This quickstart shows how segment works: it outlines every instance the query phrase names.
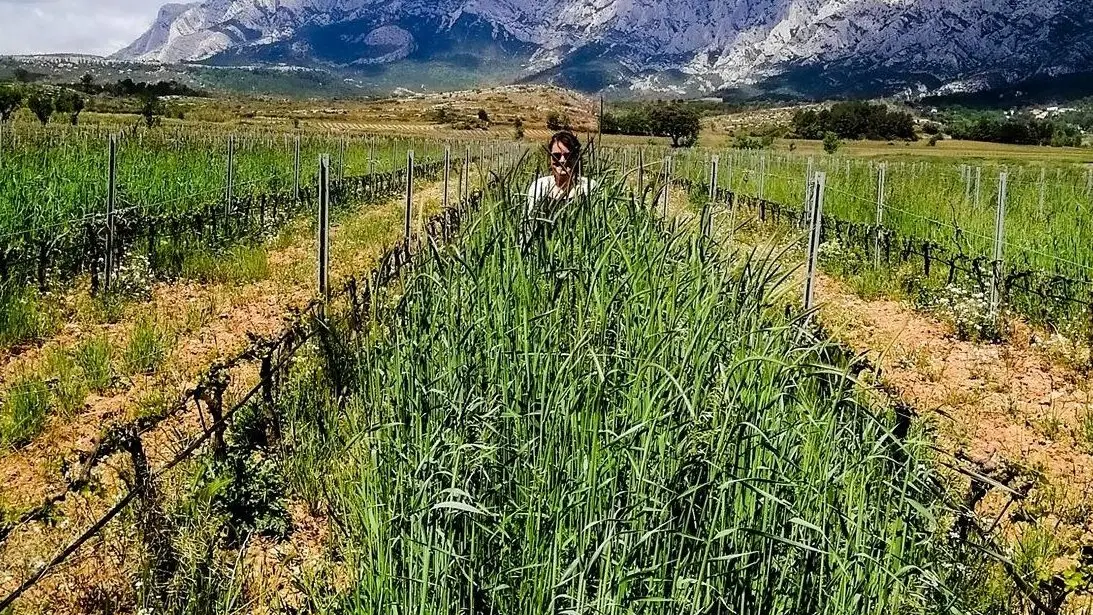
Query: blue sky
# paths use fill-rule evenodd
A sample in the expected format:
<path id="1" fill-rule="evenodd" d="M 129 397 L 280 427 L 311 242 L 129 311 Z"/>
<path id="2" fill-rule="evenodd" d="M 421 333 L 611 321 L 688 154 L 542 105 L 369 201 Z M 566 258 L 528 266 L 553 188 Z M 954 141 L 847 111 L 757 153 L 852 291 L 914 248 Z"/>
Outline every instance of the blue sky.
<path id="1" fill-rule="evenodd" d="M 74 52 L 108 55 L 129 44 L 150 26 L 164 0 L 0 0 L 0 55 L 11 54 Z"/>

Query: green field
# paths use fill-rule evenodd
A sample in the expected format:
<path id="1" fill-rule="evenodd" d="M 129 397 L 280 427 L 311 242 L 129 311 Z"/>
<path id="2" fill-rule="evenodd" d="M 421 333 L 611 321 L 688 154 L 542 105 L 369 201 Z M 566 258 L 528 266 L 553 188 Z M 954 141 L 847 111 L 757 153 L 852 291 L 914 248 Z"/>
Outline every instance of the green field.
<path id="1" fill-rule="evenodd" d="M 338 572 L 314 581 L 309 599 L 328 612 L 503 613 L 959 612 L 977 600 L 969 589 L 985 568 L 946 536 L 954 521 L 925 441 L 890 410 L 868 403 L 854 385 L 852 360 L 795 314 L 786 314 L 783 292 L 788 273 L 774 258 L 736 253 L 701 238 L 693 226 L 671 227 L 645 202 L 632 202 L 620 188 L 536 221 L 524 217 L 525 204 L 503 187 L 489 193 L 455 244 L 421 253 L 395 287 L 379 293 L 361 331 L 345 326 L 324 333 L 280 383 L 272 409 L 246 411 L 250 421 L 236 430 L 231 446 L 268 455 L 282 449 L 283 489 L 328 512 L 334 522 Z M 201 511 L 178 526 L 186 572 L 167 584 L 173 612 L 186 601 L 216 602 L 232 592 L 230 563 L 210 567 L 200 556 L 209 527 L 247 523 L 201 505 L 204 485 L 235 478 L 207 470 L 180 510 Z M 290 439 L 275 445 L 265 440 L 267 411 L 278 417 Z M 279 507 L 259 509 L 274 536 Z"/>
<path id="2" fill-rule="evenodd" d="M 848 270 L 872 269 L 877 256 L 875 246 L 880 245 L 882 265 L 893 268 L 915 259 L 922 279 L 913 282 L 926 290 L 957 283 L 988 293 L 992 271 L 1001 175 L 1006 174 L 1002 243 L 1003 302 L 1024 316 L 1049 327 L 1089 329 L 1093 284 L 1093 168 L 1062 161 L 1048 164 L 971 160 L 938 160 L 791 154 L 729 150 L 700 150 L 674 153 L 646 148 L 647 173 L 662 178 L 662 156 L 673 155 L 673 180 L 690 187 L 692 200 L 699 206 L 708 200 L 712 155 L 719 155 L 717 186 L 723 192 L 715 212 L 723 225 L 760 216 L 762 211 L 754 204 L 735 209 L 730 193 L 771 202 L 770 218 L 804 226 L 807 177 L 812 173 L 825 172 L 826 186 L 823 204 L 824 242 L 846 251 Z M 608 151 L 608 158 L 629 169 L 636 169 L 639 151 L 631 147 Z M 879 177 L 882 165 L 885 170 L 883 202 L 878 220 Z M 879 228 L 882 240 L 878 245 L 875 238 Z"/>
<path id="3" fill-rule="evenodd" d="M 918 277 L 919 288 L 976 283 L 975 269 L 991 258 L 997 164 L 889 160 L 882 223 L 876 221 L 879 160 L 758 152 L 606 147 L 586 164 L 603 186 L 591 198 L 528 213 L 523 189 L 544 164 L 539 152 L 509 170 L 505 155 L 480 170 L 480 194 L 438 235 L 388 253 L 378 268 L 396 276 L 363 273 L 321 310 L 304 311 L 268 356 L 250 350 L 260 382 L 249 395 L 229 390 L 225 443 L 201 413 L 200 440 L 180 431 L 168 452 L 191 451 L 149 478 L 132 450 L 134 507 L 113 521 L 127 545 L 113 552 L 125 585 L 118 593 L 135 612 L 240 613 L 267 607 L 322 613 L 984 613 L 1029 613 L 1049 581 L 1014 564 L 1002 538 L 961 506 L 968 481 L 942 469 L 952 461 L 910 410 L 875 393 L 861 360 L 833 341 L 800 305 L 795 251 L 750 250 L 723 231 L 703 234 L 697 213 L 713 214 L 713 225 L 767 215 L 770 223 L 792 228 L 802 220 L 808 169 L 827 172 L 825 245 L 845 242 L 842 267 L 873 268 L 873 233 L 896 239 L 880 263 L 883 276 L 922 251 L 936 259 L 934 273 Z M 274 133 L 235 133 L 235 203 L 224 200 L 227 134 L 162 130 L 130 134 L 119 142 L 118 209 L 164 224 L 210 214 L 253 216 L 292 188 L 294 138 Z M 104 131 L 50 128 L 6 135 L 0 203 L 11 253 L 78 236 L 88 217 L 104 214 Z M 1088 208 L 1093 187 L 1084 167 L 1061 163 L 1049 166 L 1010 164 L 1005 239 L 1008 270 L 1080 283 L 1093 263 Z M 382 139 L 373 158 L 369 140 L 308 134 L 302 140 L 302 159 L 332 153 L 336 175 L 394 174 L 410 148 L 429 161 L 444 150 L 440 142 Z M 250 546 L 296 549 L 300 521 L 323 527 L 318 555 L 294 575 L 293 598 L 255 594 Z M 0 415 L 11 425 L 62 390 L 43 379 L 6 396 Z M 172 233 L 187 241 L 216 241 L 225 251 L 265 236 L 261 227 L 225 236 L 222 218 L 211 226 L 176 225 Z M 1022 295 L 1016 284 L 1004 301 L 1020 313 L 1057 326 L 1084 313 Z M 658 170 L 667 154 L 674 158 L 672 192 L 688 191 L 690 210 L 662 216 Z M 158 236 L 134 229 L 127 254 L 164 254 Z M 280 220 L 313 215 L 314 201 L 292 197 Z M 719 197 L 708 204 L 709 155 L 720 154 Z M 89 366 L 110 364 L 95 343 L 84 342 L 78 352 Z M 156 351 L 155 327 L 144 322 L 132 338 Z M 16 290 L 40 272 L 29 264 L 8 279 Z M 338 193 L 339 207 L 356 207 L 368 201 L 352 190 Z M 60 286 L 87 272 L 75 267 L 45 281 Z M 139 373 L 150 354 L 137 350 L 122 360 Z M 956 277 L 941 264 L 946 256 L 973 271 Z M 15 450 L 35 438 L 29 430 L 5 445 Z M 19 301 L 5 307 L 4 324 L 17 321 Z M 117 486 L 84 497 L 116 500 Z M 636 184 L 639 154 L 647 166 Z M 313 183 L 311 161 L 300 174 Z"/>
<path id="4" fill-rule="evenodd" d="M 93 290 L 103 284 L 108 252 L 114 269 L 140 260 L 151 276 L 167 280 L 185 273 L 187 254 L 225 251 L 237 244 L 263 240 L 292 219 L 315 212 L 319 154 L 329 154 L 334 189 L 355 194 L 358 202 L 395 189 L 405 183 L 396 176 L 405 172 L 407 151 L 414 150 L 419 169 L 435 175 L 446 145 L 436 140 L 243 130 L 168 128 L 129 128 L 115 134 L 104 127 L 33 126 L 17 123 L 6 127 L 0 138 L 0 235 L 4 243 L 0 256 L 0 347 L 34 338 L 40 333 L 34 323 L 36 294 L 62 289 L 74 277 L 89 274 Z M 108 223 L 110 139 L 115 141 L 114 208 Z M 453 152 L 453 165 L 461 165 L 464 149 Z M 229 192 L 229 148 L 232 156 Z M 295 165 L 298 138 L 299 170 Z"/>

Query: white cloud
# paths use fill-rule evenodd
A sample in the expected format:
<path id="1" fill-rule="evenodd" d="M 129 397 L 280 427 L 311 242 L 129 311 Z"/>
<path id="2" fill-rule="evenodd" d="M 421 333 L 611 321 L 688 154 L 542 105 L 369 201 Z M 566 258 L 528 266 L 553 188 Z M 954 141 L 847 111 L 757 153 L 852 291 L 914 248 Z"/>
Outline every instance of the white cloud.
<path id="1" fill-rule="evenodd" d="M 129 44 L 151 25 L 163 0 L 0 0 L 0 54 L 17 54 L 69 52 L 108 55 Z"/>

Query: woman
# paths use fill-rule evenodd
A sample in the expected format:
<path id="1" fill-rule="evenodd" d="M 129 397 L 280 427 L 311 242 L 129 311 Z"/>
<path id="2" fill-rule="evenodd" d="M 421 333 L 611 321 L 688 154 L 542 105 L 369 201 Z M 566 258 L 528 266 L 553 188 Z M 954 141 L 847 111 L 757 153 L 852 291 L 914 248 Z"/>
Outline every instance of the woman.
<path id="1" fill-rule="evenodd" d="M 562 131 L 553 135 L 547 147 L 550 157 L 550 165 L 551 175 L 539 178 L 528 188 L 528 215 L 539 216 L 542 212 L 536 210 L 541 201 L 548 199 L 552 201 L 569 201 L 575 198 L 587 195 L 596 188 L 597 183 L 579 174 L 580 167 L 581 145 L 577 137 L 570 132 Z"/>

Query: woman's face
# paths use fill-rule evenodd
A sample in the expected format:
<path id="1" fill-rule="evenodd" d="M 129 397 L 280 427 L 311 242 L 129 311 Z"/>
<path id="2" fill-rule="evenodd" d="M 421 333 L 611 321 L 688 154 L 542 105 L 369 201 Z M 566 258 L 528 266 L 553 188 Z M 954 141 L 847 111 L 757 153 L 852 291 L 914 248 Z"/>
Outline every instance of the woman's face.
<path id="1" fill-rule="evenodd" d="M 570 158 L 571 152 L 565 145 L 560 142 L 555 142 L 551 148 L 551 161 L 550 161 L 552 173 L 556 178 L 564 180 L 569 178 L 575 161 Z"/>

